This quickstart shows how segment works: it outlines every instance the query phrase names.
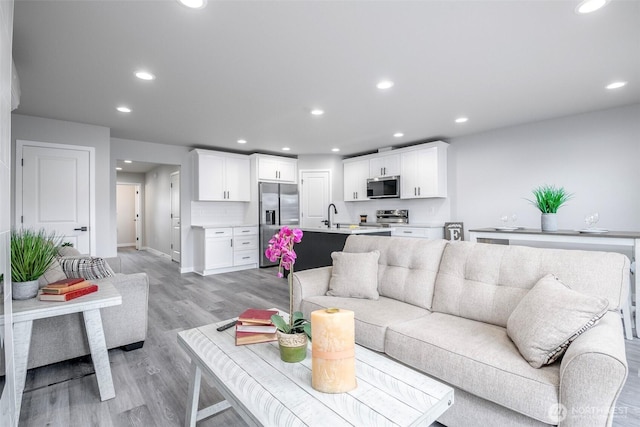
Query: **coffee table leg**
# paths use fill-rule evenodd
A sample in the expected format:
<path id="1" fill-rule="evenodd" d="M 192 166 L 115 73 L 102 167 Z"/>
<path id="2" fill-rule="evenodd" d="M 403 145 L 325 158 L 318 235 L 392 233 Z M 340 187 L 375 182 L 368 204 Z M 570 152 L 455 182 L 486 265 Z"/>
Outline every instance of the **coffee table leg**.
<path id="1" fill-rule="evenodd" d="M 191 361 L 190 374 L 191 372 L 189 388 L 189 393 L 187 403 L 185 422 L 185 427 L 195 427 L 197 419 L 201 376 L 201 371 L 197 364 Z"/>

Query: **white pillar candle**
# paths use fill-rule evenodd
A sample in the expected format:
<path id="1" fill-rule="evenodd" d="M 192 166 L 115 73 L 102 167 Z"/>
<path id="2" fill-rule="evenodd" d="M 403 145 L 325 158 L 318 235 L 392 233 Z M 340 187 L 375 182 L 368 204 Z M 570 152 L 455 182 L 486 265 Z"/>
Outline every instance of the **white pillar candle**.
<path id="1" fill-rule="evenodd" d="M 331 308 L 313 311 L 311 315 L 312 335 L 312 387 L 319 391 L 327 393 L 341 393 L 355 389 L 357 385 L 355 371 L 355 334 L 354 315 L 353 311 Z"/>

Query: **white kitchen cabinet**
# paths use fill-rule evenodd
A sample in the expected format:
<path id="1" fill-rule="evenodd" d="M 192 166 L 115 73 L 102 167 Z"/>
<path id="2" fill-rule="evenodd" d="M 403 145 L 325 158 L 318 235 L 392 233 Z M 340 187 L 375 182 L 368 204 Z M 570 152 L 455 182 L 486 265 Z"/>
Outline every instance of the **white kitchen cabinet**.
<path id="1" fill-rule="evenodd" d="M 194 150 L 194 191 L 195 199 L 201 201 L 241 201 L 246 202 L 250 201 L 250 161 L 248 156 L 204 150 Z"/>
<path id="2" fill-rule="evenodd" d="M 233 232 L 234 236 L 233 243 L 234 248 L 233 257 L 233 266 L 241 266 L 253 264 L 257 268 L 258 258 L 258 227 L 234 227 Z"/>
<path id="3" fill-rule="evenodd" d="M 370 159 L 369 166 L 369 177 L 390 176 L 400 175 L 401 171 L 401 156 L 398 154 L 390 154 L 386 155 L 378 155 Z"/>
<path id="4" fill-rule="evenodd" d="M 391 232 L 391 236 L 402 237 L 418 238 L 429 239 L 444 239 L 444 227 L 412 227 L 398 226 Z"/>
<path id="5" fill-rule="evenodd" d="M 401 199 L 407 199 L 422 198 L 447 197 L 447 158 L 446 153 L 448 144 L 439 141 L 422 145 L 418 148 L 401 152 Z"/>
<path id="6" fill-rule="evenodd" d="M 229 267 L 233 265 L 233 232 L 232 228 L 213 228 L 205 230 L 205 245 L 204 249 L 205 255 L 205 270 L 209 270 L 219 268 Z"/>
<path id="7" fill-rule="evenodd" d="M 369 177 L 370 171 L 370 163 L 369 159 L 354 160 L 351 159 L 343 161 L 344 177 L 343 176 L 344 185 L 344 201 L 357 201 L 368 200 L 367 195 L 366 181 Z"/>
<path id="8" fill-rule="evenodd" d="M 296 183 L 297 181 L 297 159 L 283 157 L 260 155 L 257 158 L 258 168 L 258 181 L 270 181 Z"/>

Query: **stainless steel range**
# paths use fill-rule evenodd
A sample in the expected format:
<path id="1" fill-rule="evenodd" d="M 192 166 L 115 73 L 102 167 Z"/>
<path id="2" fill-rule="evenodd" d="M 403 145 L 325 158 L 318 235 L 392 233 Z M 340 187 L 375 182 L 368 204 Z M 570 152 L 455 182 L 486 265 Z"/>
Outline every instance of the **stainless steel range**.
<path id="1" fill-rule="evenodd" d="M 395 210 L 376 210 L 376 223 L 385 226 L 389 226 L 393 224 L 409 224 L 409 211 L 405 209 Z"/>

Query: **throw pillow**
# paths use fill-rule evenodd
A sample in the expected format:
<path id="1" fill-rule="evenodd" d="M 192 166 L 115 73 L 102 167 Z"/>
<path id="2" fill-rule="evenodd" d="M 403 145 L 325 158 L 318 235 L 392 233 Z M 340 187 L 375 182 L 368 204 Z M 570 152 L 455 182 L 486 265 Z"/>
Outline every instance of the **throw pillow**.
<path id="1" fill-rule="evenodd" d="M 81 254 L 77 249 L 71 246 L 61 246 L 58 250 L 58 256 L 63 257 L 80 256 Z"/>
<path id="2" fill-rule="evenodd" d="M 57 258 L 54 257 L 53 261 L 43 275 L 38 279 L 39 287 L 43 287 L 51 283 L 61 280 L 66 279 L 67 277 L 62 268 L 62 267 Z"/>
<path id="3" fill-rule="evenodd" d="M 333 262 L 332 273 L 329 284 L 329 289 L 326 294 L 332 296 L 371 299 L 377 300 L 379 298 L 378 287 L 378 267 L 379 251 L 376 250 L 371 252 L 361 253 L 334 252 L 331 254 Z"/>
<path id="4" fill-rule="evenodd" d="M 608 300 L 580 293 L 571 289 L 551 273 L 539 280 L 536 284 L 523 298 L 511 314 L 507 322 L 507 333 L 525 359 L 535 368 L 552 363 L 562 356 L 572 341 L 585 331 L 594 326 L 606 312 L 608 307 Z"/>
<path id="5" fill-rule="evenodd" d="M 115 274 L 109 265 L 103 258 L 92 257 L 88 257 L 63 257 L 59 259 L 62 268 L 68 278 L 83 278 L 87 280 L 92 280 L 115 276 Z"/>

